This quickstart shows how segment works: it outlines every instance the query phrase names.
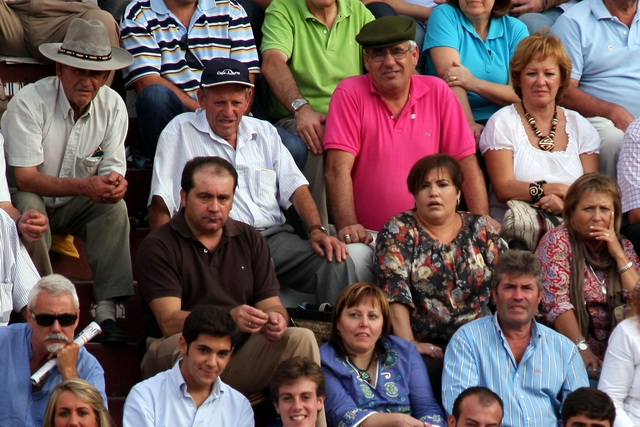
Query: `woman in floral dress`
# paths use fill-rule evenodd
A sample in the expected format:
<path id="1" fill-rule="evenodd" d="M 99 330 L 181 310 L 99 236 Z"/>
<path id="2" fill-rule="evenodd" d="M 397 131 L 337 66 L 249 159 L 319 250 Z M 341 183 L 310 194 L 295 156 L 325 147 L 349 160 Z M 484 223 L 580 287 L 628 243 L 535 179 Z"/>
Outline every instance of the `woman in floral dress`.
<path id="1" fill-rule="evenodd" d="M 490 314 L 490 290 L 492 271 L 500 253 L 508 249 L 488 217 L 457 211 L 463 177 L 458 161 L 448 155 L 436 154 L 421 159 L 413 167 L 406 182 L 415 199 L 415 208 L 391 218 L 385 225 L 378 236 L 375 259 L 377 282 L 389 299 L 394 334 L 414 343 L 427 364 L 433 388 L 438 396 L 444 350 L 449 340 L 458 327 L 472 320 Z"/>

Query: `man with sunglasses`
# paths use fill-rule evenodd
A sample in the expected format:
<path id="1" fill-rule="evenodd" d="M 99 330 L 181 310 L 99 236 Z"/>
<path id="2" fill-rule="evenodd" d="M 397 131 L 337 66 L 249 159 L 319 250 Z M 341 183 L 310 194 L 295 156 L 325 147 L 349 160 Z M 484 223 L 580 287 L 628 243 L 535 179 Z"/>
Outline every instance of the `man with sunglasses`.
<path id="1" fill-rule="evenodd" d="M 137 92 L 136 108 L 142 145 L 145 154 L 153 158 L 160 133 L 169 122 L 179 114 L 200 108 L 197 97 L 201 74 L 207 62 L 215 57 L 232 58 L 246 64 L 250 71 L 252 83 L 260 71 L 257 51 L 252 30 L 245 11 L 236 1 L 196 0 L 136 0 L 127 7 L 121 25 L 121 43 L 134 57 L 134 63 L 124 71 L 125 86 L 134 87 Z"/>
<path id="2" fill-rule="evenodd" d="M 348 244 L 355 243 L 370 244 L 374 239 L 371 230 L 379 230 L 391 216 L 414 207 L 414 199 L 406 189 L 406 178 L 413 164 L 424 156 L 437 153 L 446 153 L 459 160 L 464 173 L 463 191 L 468 209 L 475 214 L 489 214 L 488 201 L 484 179 L 476 159 L 476 144 L 461 107 L 450 88 L 439 78 L 416 75 L 415 70 L 419 55 L 415 41 L 415 20 L 404 17 L 384 17 L 371 22 L 364 26 L 356 38 L 364 49 L 364 64 L 369 74 L 345 79 L 338 86 L 331 99 L 324 140 L 325 156 L 325 173 L 328 203 L 340 240 Z M 348 245 L 351 252 L 354 245 Z"/>
<path id="3" fill-rule="evenodd" d="M 84 349 L 73 343 L 74 335 L 78 323 L 79 303 L 74 285 L 65 277 L 54 274 L 40 279 L 31 290 L 28 297 L 27 316 L 27 323 L 19 323 L 0 328 L 0 382 L 6 395 L 0 401 L 0 425 L 8 427 L 41 427 L 50 395 L 56 385 L 69 378 L 82 378 L 97 387 L 106 403 L 104 371 L 96 359 Z M 40 386 L 32 385 L 29 377 L 53 356 L 57 357 L 58 364 Z"/>

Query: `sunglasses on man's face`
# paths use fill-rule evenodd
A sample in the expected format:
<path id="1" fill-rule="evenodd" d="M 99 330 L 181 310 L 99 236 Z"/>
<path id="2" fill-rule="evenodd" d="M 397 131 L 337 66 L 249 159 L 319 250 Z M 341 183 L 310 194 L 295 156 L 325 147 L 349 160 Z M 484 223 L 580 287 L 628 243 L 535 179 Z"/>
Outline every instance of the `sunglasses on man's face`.
<path id="1" fill-rule="evenodd" d="M 39 326 L 47 327 L 53 325 L 56 320 L 59 322 L 60 326 L 66 327 L 74 325 L 79 315 L 75 314 L 65 313 L 57 315 L 49 314 L 38 314 L 32 313 L 33 318 Z"/>
<path id="2" fill-rule="evenodd" d="M 205 66 L 201 60 L 193 53 L 189 47 L 188 41 L 188 34 L 185 34 L 179 42 L 179 46 L 181 50 L 185 51 L 185 59 L 189 67 L 193 69 L 203 70 Z"/>

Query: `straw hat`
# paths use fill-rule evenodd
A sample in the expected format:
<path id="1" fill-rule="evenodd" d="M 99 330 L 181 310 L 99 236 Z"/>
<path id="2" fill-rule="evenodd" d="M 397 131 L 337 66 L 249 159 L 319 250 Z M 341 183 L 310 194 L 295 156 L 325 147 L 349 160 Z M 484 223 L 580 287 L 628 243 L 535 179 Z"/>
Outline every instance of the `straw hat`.
<path id="1" fill-rule="evenodd" d="M 129 66 L 133 61 L 132 55 L 124 49 L 111 46 L 107 32 L 103 24 L 97 20 L 87 21 L 77 17 L 70 24 L 63 42 L 59 43 L 45 43 L 39 46 L 40 52 L 46 57 L 56 62 L 82 69 L 102 71 L 116 70 Z"/>

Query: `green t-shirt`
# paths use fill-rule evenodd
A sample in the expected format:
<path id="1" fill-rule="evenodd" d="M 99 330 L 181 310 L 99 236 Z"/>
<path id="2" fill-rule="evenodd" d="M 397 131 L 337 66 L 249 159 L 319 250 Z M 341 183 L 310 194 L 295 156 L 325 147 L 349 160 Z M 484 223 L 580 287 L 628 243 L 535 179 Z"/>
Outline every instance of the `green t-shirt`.
<path id="1" fill-rule="evenodd" d="M 300 91 L 316 112 L 327 114 L 330 99 L 336 87 L 344 78 L 361 74 L 363 69 L 362 50 L 355 37 L 364 25 L 374 19 L 370 11 L 358 0 L 338 0 L 338 15 L 331 30 L 311 14 L 305 0 L 274 0 L 267 9 L 263 29 L 262 52 L 271 49 L 281 50 L 289 58 L 288 65 Z M 271 119 L 278 119 L 289 116 L 289 106 L 283 106 L 274 95 L 270 94 L 268 113 Z"/>

